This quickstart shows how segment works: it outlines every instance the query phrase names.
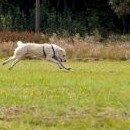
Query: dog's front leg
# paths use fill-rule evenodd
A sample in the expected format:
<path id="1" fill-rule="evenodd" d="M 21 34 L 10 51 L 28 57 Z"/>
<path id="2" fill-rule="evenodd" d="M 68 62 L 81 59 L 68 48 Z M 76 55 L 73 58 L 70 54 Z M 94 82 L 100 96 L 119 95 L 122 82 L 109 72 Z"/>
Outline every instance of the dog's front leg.
<path id="1" fill-rule="evenodd" d="M 46 57 L 46 60 L 50 61 L 58 65 L 61 70 L 63 67 L 58 61 L 52 58 L 48 57 Z"/>
<path id="2" fill-rule="evenodd" d="M 67 67 L 63 64 L 64 63 L 59 60 L 60 65 L 65 69 L 68 70 L 72 69 L 69 67 Z"/>

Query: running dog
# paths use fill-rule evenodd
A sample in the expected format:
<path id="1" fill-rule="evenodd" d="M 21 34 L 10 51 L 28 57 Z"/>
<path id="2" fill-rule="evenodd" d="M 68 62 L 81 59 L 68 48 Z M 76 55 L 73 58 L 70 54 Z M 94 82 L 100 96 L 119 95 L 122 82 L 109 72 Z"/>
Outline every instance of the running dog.
<path id="1" fill-rule="evenodd" d="M 50 44 L 44 43 L 44 44 L 28 43 L 24 43 L 20 41 L 18 41 L 17 44 L 17 46 L 14 52 L 14 55 L 10 57 L 2 63 L 4 65 L 9 62 L 12 61 L 13 61 L 13 62 L 9 68 L 10 71 L 19 61 L 23 59 L 27 56 L 29 55 L 31 55 L 29 56 L 34 55 L 41 58 L 45 58 L 45 59 L 54 63 L 58 65 L 60 69 L 70 70 L 71 68 L 65 66 L 63 63 L 66 62 L 66 51 L 62 48 L 55 44 Z"/>

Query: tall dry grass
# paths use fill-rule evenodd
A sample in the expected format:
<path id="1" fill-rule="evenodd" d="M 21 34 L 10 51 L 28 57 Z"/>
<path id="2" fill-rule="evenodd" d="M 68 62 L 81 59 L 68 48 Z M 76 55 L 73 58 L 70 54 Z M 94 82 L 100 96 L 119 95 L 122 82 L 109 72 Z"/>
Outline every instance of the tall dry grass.
<path id="1" fill-rule="evenodd" d="M 20 40 L 24 42 L 39 42 L 37 43 L 42 42 L 46 42 L 44 41 L 48 42 L 49 39 L 47 35 L 44 35 L 44 37 L 40 34 L 36 35 L 34 34 L 36 33 L 27 31 L 23 32 L 12 32 L 9 31 L 5 32 L 0 32 L 0 42 L 11 42 L 9 41 L 14 42 L 15 42 Z"/>
<path id="2" fill-rule="evenodd" d="M 123 38 L 123 40 L 118 39 L 114 40 L 114 38 L 106 39 L 99 38 L 95 37 L 88 37 L 84 38 L 78 37 L 74 36 L 76 37 L 62 38 L 60 38 L 56 36 L 52 36 L 51 38 L 50 36 L 50 41 L 56 43 L 57 43 L 62 46 L 66 49 L 68 53 L 68 57 L 72 59 L 81 60 L 85 61 L 88 60 L 99 60 L 103 59 L 120 60 L 126 60 L 130 59 L 130 43 L 127 35 L 127 39 Z M 130 35 L 129 38 L 130 40 Z"/>
<path id="3" fill-rule="evenodd" d="M 6 31 L 8 32 L 0 32 L 0 57 L 7 56 L 11 55 L 13 53 L 14 49 L 16 46 L 16 42 L 20 40 L 21 41 L 25 42 L 29 42 L 42 43 L 47 42 L 49 41 L 49 37 L 47 35 L 39 34 L 35 35 L 35 33 L 33 32 L 27 32 L 29 31 L 21 32 L 12 32 Z"/>
<path id="4" fill-rule="evenodd" d="M 55 43 L 66 49 L 68 58 L 70 59 L 83 60 L 83 61 L 92 60 L 108 59 L 115 60 L 125 60 L 130 59 L 130 37 L 129 35 L 125 36 L 111 36 L 111 37 L 107 39 L 103 39 L 99 37 L 95 37 L 91 36 L 91 37 L 86 36 L 85 38 L 81 38 L 79 35 L 67 37 L 59 37 L 55 34 L 52 36 L 50 36 L 42 34 L 36 35 L 32 32 L 0 32 L 0 57 L 12 55 L 14 49 L 16 46 L 16 41 L 18 41 L 20 40 L 24 42 L 29 42 L 42 43 L 46 42 L 51 43 Z"/>

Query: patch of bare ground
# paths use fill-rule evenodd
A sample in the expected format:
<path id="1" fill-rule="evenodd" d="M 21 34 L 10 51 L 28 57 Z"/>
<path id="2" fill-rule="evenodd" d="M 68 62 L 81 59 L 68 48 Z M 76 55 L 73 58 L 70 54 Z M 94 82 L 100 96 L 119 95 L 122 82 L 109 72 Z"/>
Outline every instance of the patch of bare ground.
<path id="1" fill-rule="evenodd" d="M 85 108 L 87 109 L 79 108 L 74 108 L 76 107 L 70 108 L 64 108 L 58 112 L 53 112 L 46 110 L 42 107 L 29 107 L 29 108 L 15 105 L 17 106 L 3 107 L 1 107 L 0 110 L 0 120 L 3 121 L 11 121 L 19 119 L 20 121 L 20 119 L 24 120 L 22 114 L 26 113 L 27 114 L 32 117 L 27 120 L 24 121 L 27 122 L 33 125 L 38 125 L 43 124 L 47 126 L 47 127 L 51 126 L 55 126 L 57 123 L 61 123 L 67 125 L 69 125 L 72 120 L 75 121 L 89 120 L 93 119 L 95 123 L 94 122 L 93 127 L 102 127 L 104 124 L 104 120 L 107 119 L 112 120 L 116 119 L 121 120 L 129 120 L 130 118 L 130 111 L 120 110 L 119 110 L 112 108 Z"/>
<path id="2" fill-rule="evenodd" d="M 21 115 L 25 110 L 26 109 L 20 106 L 16 105 L 15 106 L 5 107 L 0 107 L 0 120 L 6 121 L 10 121 L 16 119 L 21 118 Z"/>
<path id="3" fill-rule="evenodd" d="M 112 108 L 100 108 L 97 112 L 97 114 L 95 116 L 95 122 L 94 127 L 103 127 L 104 126 L 104 122 L 108 120 L 108 121 L 117 120 L 129 120 L 130 118 L 130 111 L 117 110 Z"/>

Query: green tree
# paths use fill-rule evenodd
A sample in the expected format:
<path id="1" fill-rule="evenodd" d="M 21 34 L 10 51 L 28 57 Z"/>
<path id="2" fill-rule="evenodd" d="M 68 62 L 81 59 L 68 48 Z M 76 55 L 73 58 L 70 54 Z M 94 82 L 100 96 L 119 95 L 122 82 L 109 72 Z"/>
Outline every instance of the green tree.
<path id="1" fill-rule="evenodd" d="M 128 0 L 109 0 L 109 2 L 112 8 L 116 14 L 120 17 L 130 14 L 130 1 Z M 129 1 L 129 2 L 128 3 L 128 1 Z"/>
<path id="2" fill-rule="evenodd" d="M 109 2 L 112 8 L 119 18 L 122 19 L 123 27 L 123 33 L 127 32 L 126 31 L 127 26 L 126 25 L 126 16 L 130 14 L 130 1 L 128 0 L 109 0 Z"/>

